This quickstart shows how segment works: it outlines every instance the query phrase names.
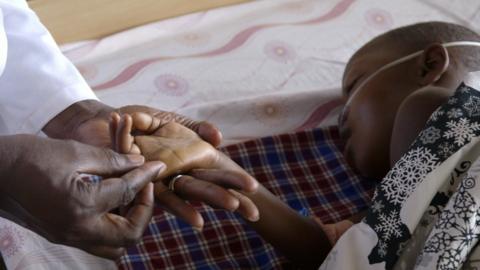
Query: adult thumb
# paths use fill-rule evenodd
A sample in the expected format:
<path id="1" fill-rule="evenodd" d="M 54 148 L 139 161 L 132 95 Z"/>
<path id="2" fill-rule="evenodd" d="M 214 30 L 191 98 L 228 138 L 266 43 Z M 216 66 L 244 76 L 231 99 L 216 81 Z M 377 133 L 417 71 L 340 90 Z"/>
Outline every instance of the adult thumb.
<path id="1" fill-rule="evenodd" d="M 134 169 L 144 164 L 145 160 L 143 156 L 134 154 L 121 154 L 117 153 L 112 150 L 104 148 L 95 148 L 89 152 L 88 156 L 82 157 L 83 163 L 79 169 L 79 172 L 84 173 L 91 174 L 108 177 L 121 175 Z"/>

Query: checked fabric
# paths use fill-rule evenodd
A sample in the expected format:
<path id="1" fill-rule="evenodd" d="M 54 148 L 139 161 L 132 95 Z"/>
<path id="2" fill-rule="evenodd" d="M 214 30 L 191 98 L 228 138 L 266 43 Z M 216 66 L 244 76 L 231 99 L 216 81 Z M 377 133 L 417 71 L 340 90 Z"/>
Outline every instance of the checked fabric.
<path id="1" fill-rule="evenodd" d="M 326 223 L 337 221 L 356 213 L 368 207 L 374 185 L 373 181 L 358 177 L 347 165 L 341 153 L 341 141 L 336 127 L 323 128 L 262 138 L 226 147 L 222 150 L 272 192 L 303 215 L 314 215 Z M 291 265 L 255 232 L 244 223 L 239 215 L 222 210 L 216 210 L 200 204 L 194 204 L 204 216 L 205 224 L 202 232 L 196 231 L 184 222 L 165 212 L 159 207 L 155 210 L 153 219 L 149 225 L 140 244 L 130 249 L 118 262 L 119 269 L 275 269 L 293 269 Z"/>

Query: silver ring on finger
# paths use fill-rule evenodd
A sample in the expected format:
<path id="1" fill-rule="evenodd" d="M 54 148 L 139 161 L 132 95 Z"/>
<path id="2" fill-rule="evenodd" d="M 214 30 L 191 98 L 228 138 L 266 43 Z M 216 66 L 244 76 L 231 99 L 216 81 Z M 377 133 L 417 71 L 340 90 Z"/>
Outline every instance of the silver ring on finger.
<path id="1" fill-rule="evenodd" d="M 175 192 L 175 185 L 176 181 L 177 181 L 182 177 L 185 175 L 180 174 L 176 176 L 168 183 L 168 189 L 172 191 L 173 192 Z"/>

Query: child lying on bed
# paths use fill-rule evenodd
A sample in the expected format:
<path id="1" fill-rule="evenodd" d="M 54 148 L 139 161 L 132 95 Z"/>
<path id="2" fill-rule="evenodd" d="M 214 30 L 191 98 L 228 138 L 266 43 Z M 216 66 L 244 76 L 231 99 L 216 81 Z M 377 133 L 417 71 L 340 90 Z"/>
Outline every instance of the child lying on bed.
<path id="1" fill-rule="evenodd" d="M 480 41 L 480 37 L 472 31 L 460 26 L 443 23 L 423 23 L 393 30 L 374 39 L 358 50 L 348 63 L 343 80 L 343 93 L 346 100 L 346 105 L 339 122 L 341 133 L 346 142 L 345 153 L 348 161 L 363 175 L 381 179 L 391 167 L 404 153 L 423 127 L 433 111 L 447 100 L 469 71 L 477 70 L 480 49 L 462 44 L 451 46 L 442 44 L 455 41 Z M 125 115 L 121 125 L 116 116 L 117 130 L 123 130 L 116 133 L 115 142 L 118 151 L 126 153 L 133 151 L 141 152 L 149 160 L 161 160 L 167 163 L 170 169 L 168 173 L 173 174 L 180 172 L 189 173 L 190 177 L 217 181 L 221 172 L 235 174 L 239 177 L 245 177 L 245 172 L 233 162 L 199 139 L 195 134 L 173 123 L 156 130 L 151 136 L 138 136 L 134 139 L 129 135 L 131 127 L 146 125 L 141 121 L 152 122 L 147 116 L 134 116 L 133 122 L 129 115 Z M 244 201 L 252 200 L 259 208 L 260 220 L 250 224 L 267 240 L 291 259 L 307 266 L 318 266 L 340 235 L 352 224 L 347 220 L 332 226 L 326 226 L 299 215 L 263 188 L 255 194 L 245 194 L 248 198 L 234 191 Z M 399 61 L 395 61 L 420 50 L 418 55 Z M 172 184 L 181 195 L 181 181 Z M 193 168 L 205 168 L 202 170 L 189 170 Z"/>
<path id="2" fill-rule="evenodd" d="M 437 22 L 427 22 L 392 30 L 372 40 L 355 53 L 346 67 L 343 82 L 343 92 L 346 102 L 340 121 L 341 134 L 346 143 L 345 154 L 347 159 L 361 174 L 381 179 L 364 220 L 348 229 L 338 241 L 323 266 L 328 269 L 459 269 L 467 259 L 474 244 L 469 244 L 469 233 L 477 230 L 479 224 L 472 221 L 473 217 L 464 215 L 460 209 L 472 195 L 465 195 L 463 182 L 466 173 L 458 170 L 460 166 L 473 161 L 479 156 L 477 151 L 468 152 L 469 147 L 478 147 L 480 112 L 478 78 L 471 80 L 480 68 L 480 36 L 467 28 L 453 24 Z M 469 205 L 469 211 L 478 209 L 478 203 Z M 469 232 L 464 235 L 454 235 L 454 231 Z M 335 256 L 334 254 L 347 254 L 350 256 Z"/>

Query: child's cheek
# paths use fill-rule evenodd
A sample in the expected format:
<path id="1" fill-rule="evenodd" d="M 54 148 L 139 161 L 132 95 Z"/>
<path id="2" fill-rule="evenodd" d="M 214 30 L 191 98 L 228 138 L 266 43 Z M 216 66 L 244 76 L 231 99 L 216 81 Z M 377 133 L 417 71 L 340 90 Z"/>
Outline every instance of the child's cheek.
<path id="1" fill-rule="evenodd" d="M 389 152 L 391 132 L 391 127 L 388 120 L 389 116 L 382 111 L 382 108 L 371 106 L 367 103 L 365 103 L 350 112 L 351 117 L 350 123 L 352 131 L 352 135 L 348 143 L 353 159 L 353 163 L 355 167 L 362 175 L 372 177 L 382 177 L 384 172 L 388 171 L 389 165 Z"/>

